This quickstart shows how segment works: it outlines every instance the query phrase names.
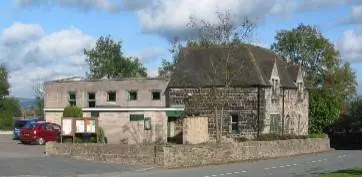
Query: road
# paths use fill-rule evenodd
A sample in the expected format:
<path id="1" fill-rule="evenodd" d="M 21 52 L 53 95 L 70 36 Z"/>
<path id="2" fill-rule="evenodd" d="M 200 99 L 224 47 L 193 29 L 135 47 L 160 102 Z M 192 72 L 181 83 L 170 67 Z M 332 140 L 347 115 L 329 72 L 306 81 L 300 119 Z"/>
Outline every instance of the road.
<path id="1" fill-rule="evenodd" d="M 121 174 L 126 172 L 130 172 L 143 169 L 149 167 L 145 166 L 133 166 L 98 163 L 87 161 L 80 161 L 72 159 L 57 157 L 49 157 L 44 155 L 44 146 L 34 145 L 26 145 L 20 144 L 16 141 L 12 141 L 10 135 L 0 135 L 0 176 L 46 176 L 53 177 L 68 176 L 72 176 L 90 174 L 98 173 L 99 174 L 104 173 L 117 172 L 117 174 Z"/>
<path id="2" fill-rule="evenodd" d="M 362 150 L 341 150 L 315 154 L 276 159 L 266 160 L 251 162 L 229 164 L 185 169 L 176 169 L 172 170 L 152 167 L 148 166 L 131 166 L 99 163 L 54 157 L 46 157 L 42 155 L 43 146 L 22 145 L 6 139 L 1 140 L 0 134 L 0 176 L 19 176 L 23 175 L 38 176 L 69 176 L 92 177 L 102 176 L 107 177 L 172 177 L 223 177 L 225 176 L 234 177 L 307 177 L 314 176 L 321 173 L 360 166 L 362 166 Z"/>

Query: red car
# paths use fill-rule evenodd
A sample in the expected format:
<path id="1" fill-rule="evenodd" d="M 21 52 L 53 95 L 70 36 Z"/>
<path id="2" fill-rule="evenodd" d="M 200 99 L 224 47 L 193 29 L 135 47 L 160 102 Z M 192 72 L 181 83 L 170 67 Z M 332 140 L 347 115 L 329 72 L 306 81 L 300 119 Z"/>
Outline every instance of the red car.
<path id="1" fill-rule="evenodd" d="M 37 122 L 37 123 L 26 126 L 23 127 L 20 131 L 20 139 L 21 143 L 26 144 L 30 144 L 35 142 L 36 144 L 43 145 L 47 142 L 50 141 L 59 141 L 60 138 L 61 128 L 58 124 L 46 122 Z"/>

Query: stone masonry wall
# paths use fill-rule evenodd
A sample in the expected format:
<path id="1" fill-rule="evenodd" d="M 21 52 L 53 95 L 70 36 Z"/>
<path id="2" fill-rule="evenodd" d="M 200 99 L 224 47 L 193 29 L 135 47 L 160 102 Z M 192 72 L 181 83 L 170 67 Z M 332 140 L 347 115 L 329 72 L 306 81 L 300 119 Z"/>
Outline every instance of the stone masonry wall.
<path id="1" fill-rule="evenodd" d="M 306 90 L 303 94 L 302 97 L 298 97 L 298 91 L 295 89 L 285 89 L 284 92 L 284 133 L 288 134 L 292 134 L 305 135 L 308 133 L 308 124 L 309 100 L 308 93 Z M 265 109 L 264 133 L 269 133 L 271 124 L 271 115 L 280 115 L 280 123 L 279 125 L 281 130 L 282 125 L 283 113 L 283 91 L 281 88 L 279 96 L 272 98 L 272 92 L 271 88 L 265 88 L 266 111 Z"/>
<path id="2" fill-rule="evenodd" d="M 258 88 L 254 87 L 252 88 L 230 88 L 227 90 L 224 88 L 219 88 L 217 94 L 213 94 L 210 89 L 206 88 L 198 89 L 175 89 L 175 88 L 168 90 L 168 106 L 173 107 L 177 107 L 185 104 L 185 114 L 192 114 L 185 116 L 190 116 L 192 115 L 209 117 L 209 133 L 212 138 L 216 135 L 216 130 L 214 104 L 222 105 L 219 103 L 224 103 L 224 106 L 219 107 L 217 110 L 218 114 L 217 115 L 218 120 L 220 120 L 223 114 L 223 135 L 232 136 L 254 136 L 257 131 L 258 100 Z M 235 133 L 230 133 L 231 118 L 231 114 L 237 114 L 239 117 L 238 123 L 239 131 Z M 260 96 L 261 100 L 260 109 L 260 120 L 264 119 L 264 93 L 263 89 L 260 89 Z M 191 96 L 186 96 L 191 93 Z M 215 98 L 214 95 L 218 95 Z M 222 107 L 224 108 L 222 112 Z"/>
<path id="3" fill-rule="evenodd" d="M 190 167 L 243 161 L 247 160 L 272 158 L 327 151 L 331 150 L 330 149 L 329 139 L 298 139 L 290 140 L 268 141 L 251 141 L 239 143 L 212 144 L 192 145 L 139 145 L 87 144 L 61 144 L 52 142 L 48 142 L 45 147 L 46 155 L 60 155 L 80 159 L 101 161 L 113 163 L 130 164 L 153 164 L 169 168 Z"/>

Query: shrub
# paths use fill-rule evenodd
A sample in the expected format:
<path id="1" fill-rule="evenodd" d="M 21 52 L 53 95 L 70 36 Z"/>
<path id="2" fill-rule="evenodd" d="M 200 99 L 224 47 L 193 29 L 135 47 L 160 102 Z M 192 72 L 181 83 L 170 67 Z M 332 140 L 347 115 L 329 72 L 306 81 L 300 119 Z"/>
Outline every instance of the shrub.
<path id="1" fill-rule="evenodd" d="M 83 114 L 82 109 L 76 106 L 67 106 L 66 108 L 65 106 L 63 113 L 63 117 L 83 117 Z"/>
<path id="2" fill-rule="evenodd" d="M 254 140 L 261 141 L 269 141 L 280 140 L 297 139 L 305 139 L 309 137 L 305 135 L 297 135 L 287 134 L 283 135 L 277 134 L 262 134 L 257 138 Z"/>
<path id="3" fill-rule="evenodd" d="M 107 143 L 106 140 L 104 133 L 104 131 L 102 127 L 98 127 L 97 134 L 98 132 L 98 142 L 102 144 L 106 144 Z"/>

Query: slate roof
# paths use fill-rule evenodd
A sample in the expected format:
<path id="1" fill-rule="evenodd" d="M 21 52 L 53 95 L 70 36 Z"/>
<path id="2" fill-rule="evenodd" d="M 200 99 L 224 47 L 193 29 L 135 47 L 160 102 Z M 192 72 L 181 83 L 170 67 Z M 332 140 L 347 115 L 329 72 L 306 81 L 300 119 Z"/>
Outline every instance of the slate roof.
<path id="1" fill-rule="evenodd" d="M 287 68 L 288 71 L 291 78 L 294 82 L 296 82 L 298 75 L 298 74 L 300 67 L 299 65 L 289 65 Z"/>
<path id="2" fill-rule="evenodd" d="M 168 87 L 171 88 L 199 87 L 221 86 L 219 87 L 225 86 L 225 76 L 230 76 L 230 86 L 237 87 L 266 86 L 271 86 L 270 80 L 274 64 L 276 62 L 280 79 L 281 87 L 290 88 L 297 88 L 287 69 L 287 64 L 276 54 L 270 50 L 256 46 L 244 44 L 244 45 L 230 49 L 224 48 L 200 48 L 196 49 L 186 48 L 182 50 L 182 57 L 177 65 L 175 70 L 171 77 Z M 227 70 L 231 74 L 225 74 Z"/>

